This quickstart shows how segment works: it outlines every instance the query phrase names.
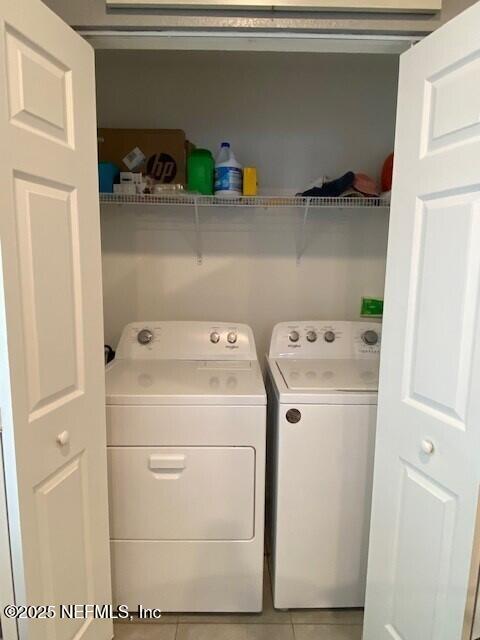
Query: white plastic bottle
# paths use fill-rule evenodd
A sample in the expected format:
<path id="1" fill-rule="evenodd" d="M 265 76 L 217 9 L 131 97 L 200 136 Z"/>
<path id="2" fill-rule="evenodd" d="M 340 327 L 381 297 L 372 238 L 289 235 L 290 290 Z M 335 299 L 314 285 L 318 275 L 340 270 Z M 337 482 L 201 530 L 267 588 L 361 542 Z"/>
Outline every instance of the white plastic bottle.
<path id="1" fill-rule="evenodd" d="M 214 190 L 216 196 L 225 197 L 238 197 L 242 195 L 242 167 L 236 159 L 230 147 L 230 143 L 226 142 L 222 142 L 221 147 L 217 155 L 215 165 L 215 183 Z"/>

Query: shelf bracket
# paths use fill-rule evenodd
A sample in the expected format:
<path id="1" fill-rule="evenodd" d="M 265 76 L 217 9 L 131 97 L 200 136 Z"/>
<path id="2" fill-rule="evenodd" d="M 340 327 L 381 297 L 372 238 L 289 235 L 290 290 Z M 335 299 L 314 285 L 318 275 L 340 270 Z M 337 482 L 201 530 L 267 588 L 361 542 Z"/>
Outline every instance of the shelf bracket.
<path id="1" fill-rule="evenodd" d="M 202 240 L 200 226 L 200 220 L 199 211 L 198 200 L 195 196 L 194 201 L 194 208 L 195 226 L 196 244 L 197 264 L 202 266 L 203 260 L 203 253 Z"/>
<path id="2" fill-rule="evenodd" d="M 296 259 L 297 266 L 301 264 L 301 259 L 303 256 L 306 248 L 307 242 L 307 224 L 310 206 L 310 198 L 307 198 L 304 211 L 302 224 L 300 236 L 300 240 L 297 251 L 297 261 Z"/>

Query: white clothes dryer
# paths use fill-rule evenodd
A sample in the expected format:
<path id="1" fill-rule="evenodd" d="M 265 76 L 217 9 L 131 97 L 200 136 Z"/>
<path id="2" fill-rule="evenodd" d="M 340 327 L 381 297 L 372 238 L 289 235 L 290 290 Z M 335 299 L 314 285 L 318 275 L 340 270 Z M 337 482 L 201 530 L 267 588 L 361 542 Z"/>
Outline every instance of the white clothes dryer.
<path id="1" fill-rule="evenodd" d="M 243 324 L 161 321 L 131 323 L 123 330 L 115 359 L 106 369 L 107 430 L 112 564 L 114 601 L 136 611 L 138 605 L 174 612 L 244 612 L 261 610 L 263 569 L 266 395 L 251 329 Z"/>

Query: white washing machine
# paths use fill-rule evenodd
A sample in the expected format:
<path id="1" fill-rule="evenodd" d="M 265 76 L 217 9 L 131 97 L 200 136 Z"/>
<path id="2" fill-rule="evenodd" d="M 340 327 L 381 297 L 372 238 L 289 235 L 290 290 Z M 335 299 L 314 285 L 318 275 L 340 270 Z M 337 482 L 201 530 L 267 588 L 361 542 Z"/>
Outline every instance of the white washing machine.
<path id="1" fill-rule="evenodd" d="M 269 516 L 272 538 L 272 577 L 275 608 L 360 607 L 364 605 L 372 485 L 381 324 L 373 322 L 319 322 L 287 322 L 276 325 L 273 331 L 269 353 L 267 387 L 269 398 L 268 431 L 271 505 Z"/>
<path id="2" fill-rule="evenodd" d="M 111 544 L 114 601 L 136 611 L 138 604 L 167 611 L 247 612 L 262 610 L 266 410 L 266 395 L 251 329 L 247 325 L 203 322 L 159 322 L 134 322 L 124 328 L 118 347 L 116 359 L 106 368 L 106 388 Z"/>

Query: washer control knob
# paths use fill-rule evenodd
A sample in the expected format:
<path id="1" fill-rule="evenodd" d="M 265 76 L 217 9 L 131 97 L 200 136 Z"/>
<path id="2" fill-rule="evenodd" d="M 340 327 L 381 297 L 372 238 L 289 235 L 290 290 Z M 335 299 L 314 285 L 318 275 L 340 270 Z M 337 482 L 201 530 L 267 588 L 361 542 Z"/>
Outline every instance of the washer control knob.
<path id="1" fill-rule="evenodd" d="M 294 330 L 292 330 L 289 334 L 289 340 L 294 343 L 298 342 L 300 338 L 300 335 L 298 331 Z"/>
<path id="2" fill-rule="evenodd" d="M 237 341 L 237 335 L 236 333 L 232 331 L 227 334 L 227 339 L 228 343 L 233 344 L 235 344 Z"/>
<path id="3" fill-rule="evenodd" d="M 137 335 L 137 339 L 140 344 L 145 345 L 149 344 L 153 339 L 153 333 L 148 329 L 142 329 Z"/>
<path id="4" fill-rule="evenodd" d="M 312 343 L 316 341 L 317 339 L 317 334 L 315 331 L 311 330 L 307 332 L 306 337 L 308 342 Z"/>
<path id="5" fill-rule="evenodd" d="M 376 345 L 378 343 L 379 337 L 377 332 L 373 330 L 367 330 L 362 334 L 362 338 L 363 342 L 367 345 L 372 346 Z"/>
<path id="6" fill-rule="evenodd" d="M 212 343 L 217 344 L 220 340 L 220 336 L 218 332 L 215 331 L 210 334 L 210 340 Z"/>
<path id="7" fill-rule="evenodd" d="M 336 337 L 334 332 L 330 330 L 329 330 L 324 333 L 324 338 L 325 342 L 329 343 L 333 343 L 335 341 Z"/>

